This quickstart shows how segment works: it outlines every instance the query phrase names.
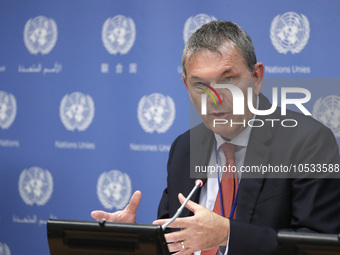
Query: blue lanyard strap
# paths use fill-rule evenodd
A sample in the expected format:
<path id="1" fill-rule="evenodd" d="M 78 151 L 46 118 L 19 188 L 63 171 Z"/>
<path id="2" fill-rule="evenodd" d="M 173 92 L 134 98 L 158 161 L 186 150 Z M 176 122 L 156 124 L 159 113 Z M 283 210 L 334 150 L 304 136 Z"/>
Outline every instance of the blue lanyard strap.
<path id="1" fill-rule="evenodd" d="M 234 215 L 237 203 L 238 194 L 239 188 L 239 184 L 237 190 L 236 194 L 232 207 L 229 217 L 229 219 L 232 219 Z"/>

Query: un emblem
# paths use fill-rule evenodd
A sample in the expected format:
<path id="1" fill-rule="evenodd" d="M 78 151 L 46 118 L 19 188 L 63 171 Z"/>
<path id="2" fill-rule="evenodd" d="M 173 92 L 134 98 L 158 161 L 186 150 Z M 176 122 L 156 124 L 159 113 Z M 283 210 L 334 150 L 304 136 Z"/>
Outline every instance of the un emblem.
<path id="1" fill-rule="evenodd" d="M 41 53 L 42 55 L 47 54 L 52 50 L 56 43 L 58 34 L 56 22 L 52 19 L 49 19 L 43 16 L 38 16 L 38 17 L 28 20 L 25 26 L 24 31 L 24 42 L 26 47 L 31 54 L 36 54 Z"/>
<path id="2" fill-rule="evenodd" d="M 0 255 L 9 255 L 11 254 L 10 251 L 9 247 L 4 243 L 0 243 Z"/>
<path id="3" fill-rule="evenodd" d="M 10 127 L 14 120 L 16 116 L 17 108 L 15 97 L 11 94 L 9 94 L 3 91 L 0 91 L 0 126 L 2 129 L 6 129 Z"/>
<path id="4" fill-rule="evenodd" d="M 172 98 L 168 96 L 166 98 L 164 95 L 157 93 L 150 94 L 152 95 L 142 97 L 139 102 L 138 107 L 138 111 L 137 116 L 140 124 L 144 131 L 148 133 L 152 133 L 155 131 L 158 133 L 163 133 L 167 131 L 171 126 L 175 118 L 175 114 L 176 112 L 175 108 L 175 104 Z"/>
<path id="5" fill-rule="evenodd" d="M 73 131 L 76 129 L 79 131 L 83 131 L 87 129 L 91 123 L 94 117 L 95 110 L 93 101 L 91 97 L 80 92 L 73 92 L 75 93 L 65 95 L 62 99 L 60 105 L 60 117 L 63 124 L 67 130 Z"/>
<path id="6" fill-rule="evenodd" d="M 27 205 L 31 205 L 35 204 L 41 206 L 47 203 L 51 196 L 53 191 L 53 179 L 51 174 L 48 170 L 44 170 L 39 167 L 31 167 L 31 168 L 23 170 L 19 178 L 19 192 L 23 200 Z"/>
<path id="7" fill-rule="evenodd" d="M 133 20 L 122 15 L 118 15 L 112 18 L 108 18 L 105 22 L 102 29 L 102 38 L 103 44 L 107 51 L 111 54 L 115 54 L 120 53 L 122 55 L 128 53 L 132 47 L 134 43 L 136 35 L 136 31 L 135 24 Z"/>
<path id="8" fill-rule="evenodd" d="M 191 35 L 193 33 L 199 28 L 203 25 L 217 19 L 213 16 L 209 16 L 206 14 L 199 14 L 197 15 L 193 17 L 193 16 L 187 19 L 184 26 L 183 35 L 184 42 L 186 43 L 189 38 Z"/>
<path id="9" fill-rule="evenodd" d="M 271 24 L 270 33 L 270 37 L 273 45 L 278 52 L 285 54 L 290 51 L 293 54 L 298 53 L 304 48 L 308 41 L 310 36 L 310 26 L 307 17 L 301 14 L 301 16 L 294 12 L 288 12 L 281 15 L 277 15 L 273 20 Z"/>
<path id="10" fill-rule="evenodd" d="M 313 117 L 318 120 L 331 129 L 336 137 L 339 138 L 340 136 L 340 97 L 335 95 L 331 95 L 324 98 L 321 98 L 317 100 L 313 108 Z"/>
<path id="11" fill-rule="evenodd" d="M 97 194 L 100 201 L 105 208 L 110 209 L 114 208 L 119 209 L 124 208 L 127 204 L 130 198 L 131 194 L 131 181 L 128 175 L 117 170 L 110 170 L 112 171 L 102 173 L 99 178 L 97 184 Z"/>

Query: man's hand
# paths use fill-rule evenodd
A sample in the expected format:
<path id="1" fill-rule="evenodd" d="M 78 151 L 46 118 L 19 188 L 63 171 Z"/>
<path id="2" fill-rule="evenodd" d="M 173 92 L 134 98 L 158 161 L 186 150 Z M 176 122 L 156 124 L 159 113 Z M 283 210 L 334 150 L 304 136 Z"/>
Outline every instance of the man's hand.
<path id="1" fill-rule="evenodd" d="M 140 191 L 136 191 L 132 196 L 129 203 L 124 210 L 113 212 L 115 213 L 110 213 L 102 211 L 93 211 L 91 212 L 91 216 L 95 219 L 99 220 L 104 219 L 107 221 L 112 222 L 114 222 L 135 223 L 136 219 L 136 212 L 139 204 L 141 200 L 141 195 L 142 195 Z"/>
<path id="2" fill-rule="evenodd" d="M 228 218 L 225 218 L 219 215 L 196 203 L 189 201 L 186 206 L 189 210 L 193 212 L 194 216 L 176 219 L 169 227 L 174 228 L 180 228 L 181 231 L 165 234 L 165 236 L 170 252 L 179 252 L 175 255 L 189 255 L 196 251 L 209 249 L 220 246 L 226 246 L 228 238 L 230 223 Z M 169 219 L 155 220 L 152 224 L 157 224 L 164 225 Z M 185 197 L 180 193 L 178 197 L 181 203 L 185 202 Z M 183 250 L 182 242 L 185 248 Z"/>

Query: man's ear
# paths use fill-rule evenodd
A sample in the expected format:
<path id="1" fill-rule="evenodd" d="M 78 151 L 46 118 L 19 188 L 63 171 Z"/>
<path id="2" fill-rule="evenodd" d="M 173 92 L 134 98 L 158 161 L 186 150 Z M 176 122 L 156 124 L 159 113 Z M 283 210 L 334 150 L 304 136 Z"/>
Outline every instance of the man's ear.
<path id="1" fill-rule="evenodd" d="M 253 77 L 255 81 L 254 87 L 254 91 L 256 95 L 259 95 L 261 91 L 263 80 L 264 74 L 265 68 L 264 70 L 264 65 L 260 62 L 259 62 L 255 64 L 254 72 L 253 73 Z"/>
<path id="2" fill-rule="evenodd" d="M 182 79 L 185 86 L 189 94 L 190 100 L 193 104 L 192 96 L 191 98 L 191 96 L 189 84 L 187 82 L 186 77 L 183 73 L 182 75 Z"/>

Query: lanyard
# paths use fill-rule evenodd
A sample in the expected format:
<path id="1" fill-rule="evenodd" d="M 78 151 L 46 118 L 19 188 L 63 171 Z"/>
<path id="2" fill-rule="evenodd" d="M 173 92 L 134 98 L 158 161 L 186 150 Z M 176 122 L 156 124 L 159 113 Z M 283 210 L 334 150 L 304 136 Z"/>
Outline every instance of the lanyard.
<path id="1" fill-rule="evenodd" d="M 235 198 L 230 212 L 229 219 L 232 219 L 234 215 L 237 204 L 237 202 L 239 187 L 241 185 L 238 185 L 238 186 Z M 219 192 L 220 198 L 223 198 L 222 197 L 222 193 L 221 182 L 219 174 L 219 171 L 217 171 L 218 177 L 218 182 Z M 224 214 L 223 203 L 222 199 L 221 199 L 220 199 L 221 215 L 221 216 L 225 217 Z M 215 144 L 215 148 L 216 164 L 219 165 L 217 151 L 217 141 Z"/>

